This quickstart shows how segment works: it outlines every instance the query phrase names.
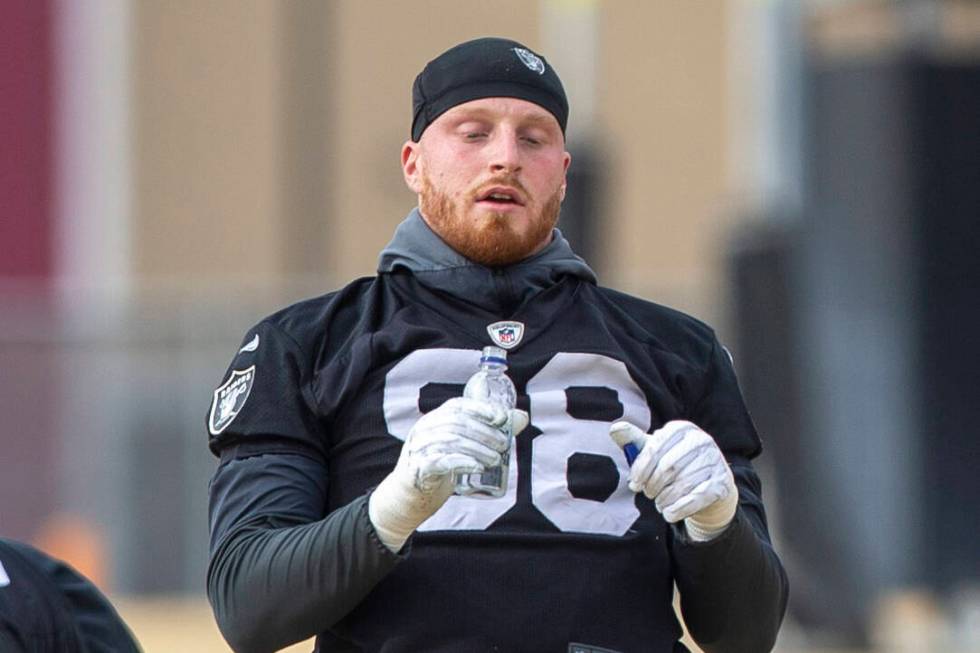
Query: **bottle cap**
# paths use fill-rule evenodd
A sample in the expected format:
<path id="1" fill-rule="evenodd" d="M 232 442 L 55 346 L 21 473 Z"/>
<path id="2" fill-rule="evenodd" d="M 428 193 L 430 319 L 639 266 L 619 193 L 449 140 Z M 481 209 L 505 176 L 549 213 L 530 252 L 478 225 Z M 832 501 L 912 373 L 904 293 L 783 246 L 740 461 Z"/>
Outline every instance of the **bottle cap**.
<path id="1" fill-rule="evenodd" d="M 488 363 L 506 364 L 507 360 L 507 351 L 501 348 L 492 346 L 483 347 L 481 358 L 481 363 L 490 362 Z"/>

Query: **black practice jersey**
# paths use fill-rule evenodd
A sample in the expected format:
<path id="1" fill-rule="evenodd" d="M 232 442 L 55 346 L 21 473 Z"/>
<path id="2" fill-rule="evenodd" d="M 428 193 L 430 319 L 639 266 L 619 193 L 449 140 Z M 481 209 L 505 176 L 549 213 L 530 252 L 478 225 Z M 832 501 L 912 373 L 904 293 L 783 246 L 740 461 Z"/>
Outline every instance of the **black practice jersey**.
<path id="1" fill-rule="evenodd" d="M 31 546 L 12 540 L 0 539 L 0 652 L 9 653 L 138 653 L 139 649 L 127 627 L 104 595 L 89 581 L 68 565 L 45 554 Z"/>
<path id="2" fill-rule="evenodd" d="M 518 391 L 518 407 L 528 411 L 531 423 L 515 440 L 506 495 L 492 500 L 454 497 L 413 535 L 408 552 L 352 610 L 322 628 L 321 650 L 408 651 L 570 651 L 577 644 L 616 651 L 678 651 L 681 631 L 671 606 L 681 529 L 669 528 L 650 500 L 627 489 L 628 463 L 607 433 L 610 423 L 624 418 L 649 432 L 674 419 L 690 420 L 713 436 L 730 462 L 740 489 L 739 526 L 768 547 L 758 482 L 749 462 L 761 445 L 742 401 L 729 356 L 706 325 L 681 313 L 570 276 L 534 296 L 505 317 L 480 310 L 477 304 L 427 288 L 406 272 L 355 281 L 341 291 L 288 307 L 250 330 L 214 397 L 209 419 L 210 447 L 225 461 L 271 455 L 299 455 L 320 467 L 324 493 L 321 518 L 362 498 L 392 470 L 410 428 L 425 413 L 461 393 L 466 380 L 477 368 L 482 347 L 493 344 L 509 345 L 508 372 Z"/>

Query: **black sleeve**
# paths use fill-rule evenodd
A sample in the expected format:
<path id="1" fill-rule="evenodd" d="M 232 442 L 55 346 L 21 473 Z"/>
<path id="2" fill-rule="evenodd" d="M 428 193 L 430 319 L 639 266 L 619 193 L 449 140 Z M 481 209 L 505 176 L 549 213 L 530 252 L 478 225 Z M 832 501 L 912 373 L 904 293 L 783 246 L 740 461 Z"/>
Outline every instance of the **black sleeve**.
<path id="1" fill-rule="evenodd" d="M 207 422 L 211 449 L 222 459 L 209 487 L 210 553 L 207 583 L 209 596 L 220 630 L 237 652 L 274 650 L 325 631 L 347 614 L 400 559 L 379 541 L 367 514 L 367 496 L 327 513 L 327 435 L 329 416 L 320 414 L 311 390 L 313 356 L 279 326 L 266 319 L 246 334 L 241 348 L 213 396 Z"/>
<path id="2" fill-rule="evenodd" d="M 400 559 L 381 543 L 367 515 L 367 495 L 322 517 L 325 504 L 326 478 L 324 465 L 310 458 L 294 454 L 265 454 L 227 461 L 218 468 L 210 487 L 211 552 L 208 573 L 208 594 L 221 632 L 237 653 L 276 650 L 324 631 L 350 612 Z"/>
<path id="3" fill-rule="evenodd" d="M 761 494 L 761 483 L 750 462 L 761 450 L 760 442 L 742 399 L 729 354 L 715 341 L 705 374 L 704 392 L 692 411 L 691 420 L 715 438 L 730 464 L 739 494 L 739 506 L 733 521 L 723 534 L 708 542 L 694 542 L 688 538 L 682 524 L 673 526 L 671 550 L 684 620 L 693 638 L 705 652 L 756 653 L 772 649 L 786 608 L 788 593 L 788 582 L 782 565 L 771 545 Z"/>

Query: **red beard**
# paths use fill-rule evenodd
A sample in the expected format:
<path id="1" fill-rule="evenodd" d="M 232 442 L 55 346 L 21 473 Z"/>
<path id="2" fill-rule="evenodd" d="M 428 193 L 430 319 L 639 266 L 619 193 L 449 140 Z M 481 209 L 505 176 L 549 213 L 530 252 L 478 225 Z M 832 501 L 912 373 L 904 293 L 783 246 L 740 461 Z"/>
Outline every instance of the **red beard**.
<path id="1" fill-rule="evenodd" d="M 505 213 L 491 212 L 482 214 L 478 220 L 464 215 L 464 210 L 475 210 L 471 204 L 476 200 L 477 192 L 468 193 L 465 197 L 466 206 L 461 206 L 446 194 L 435 189 L 427 176 L 423 175 L 420 196 L 420 210 L 428 225 L 450 246 L 468 259 L 486 266 L 495 267 L 510 265 L 526 258 L 541 248 L 542 244 L 548 242 L 552 230 L 557 222 L 562 199 L 560 189 L 555 192 L 533 216 L 529 231 L 523 234 L 513 228 L 512 218 Z M 521 190 L 525 198 L 529 196 L 515 178 L 493 180 L 494 184 L 510 186 Z M 528 209 L 533 211 L 534 207 L 528 198 Z"/>

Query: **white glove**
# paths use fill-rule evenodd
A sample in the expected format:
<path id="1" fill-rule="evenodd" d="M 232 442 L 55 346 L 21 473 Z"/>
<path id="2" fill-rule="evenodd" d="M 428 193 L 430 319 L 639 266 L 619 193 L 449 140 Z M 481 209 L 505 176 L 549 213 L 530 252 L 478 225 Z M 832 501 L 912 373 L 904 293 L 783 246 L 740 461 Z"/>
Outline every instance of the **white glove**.
<path id="1" fill-rule="evenodd" d="M 632 492 L 642 491 L 648 498 L 654 499 L 656 507 L 667 522 L 675 523 L 683 519 L 689 536 L 696 541 L 711 540 L 725 530 L 733 518 L 737 508 L 738 494 L 729 465 L 712 437 L 690 422 L 676 420 L 669 422 L 651 434 L 647 434 L 628 422 L 620 421 L 611 425 L 609 434 L 620 448 L 631 442 L 641 451 L 630 468 L 629 487 Z"/>
<path id="2" fill-rule="evenodd" d="M 369 517 L 383 543 L 396 553 L 416 528 L 438 510 L 454 492 L 454 475 L 480 472 L 501 462 L 501 454 L 511 443 L 503 429 L 510 420 L 513 435 L 517 435 L 528 423 L 528 414 L 520 410 L 509 411 L 475 399 L 453 398 L 421 417 L 409 432 L 394 470 L 378 485 L 369 498 L 368 509 Z"/>

